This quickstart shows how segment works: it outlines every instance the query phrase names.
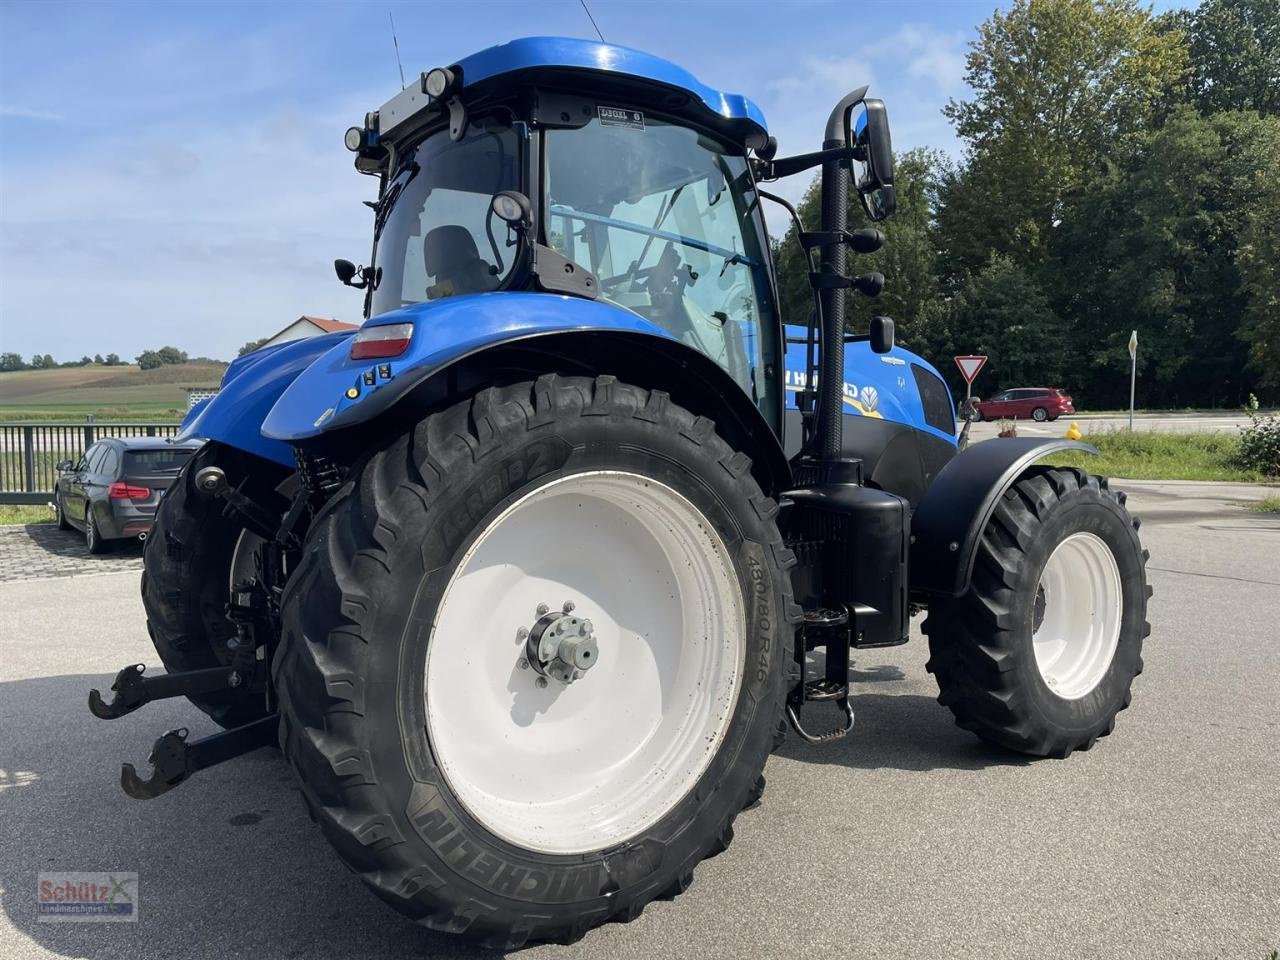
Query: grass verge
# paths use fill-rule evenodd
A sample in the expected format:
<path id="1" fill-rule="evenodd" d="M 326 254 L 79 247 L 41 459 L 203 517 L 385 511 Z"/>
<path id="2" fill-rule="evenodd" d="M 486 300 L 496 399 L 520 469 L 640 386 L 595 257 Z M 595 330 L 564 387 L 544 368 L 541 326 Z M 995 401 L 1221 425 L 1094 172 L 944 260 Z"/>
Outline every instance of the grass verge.
<path id="1" fill-rule="evenodd" d="M 45 505 L 0 505 L 0 526 L 17 525 L 23 525 L 33 523 L 52 523 L 54 518 L 51 509 Z"/>
<path id="2" fill-rule="evenodd" d="M 1255 512 L 1280 514 L 1280 496 L 1269 496 L 1249 504 L 1249 509 Z"/>
<path id="3" fill-rule="evenodd" d="M 1099 475 L 1145 480 L 1186 480 L 1232 482 L 1261 482 L 1266 479 L 1260 472 L 1242 469 L 1234 462 L 1240 446 L 1239 436 L 1226 433 L 1201 433 L 1181 434 L 1146 431 L 1109 430 L 1087 434 L 1083 440 L 1098 448 L 1099 456 L 1073 452 L 1054 454 L 1043 461 L 1060 466 L 1077 466 Z"/>

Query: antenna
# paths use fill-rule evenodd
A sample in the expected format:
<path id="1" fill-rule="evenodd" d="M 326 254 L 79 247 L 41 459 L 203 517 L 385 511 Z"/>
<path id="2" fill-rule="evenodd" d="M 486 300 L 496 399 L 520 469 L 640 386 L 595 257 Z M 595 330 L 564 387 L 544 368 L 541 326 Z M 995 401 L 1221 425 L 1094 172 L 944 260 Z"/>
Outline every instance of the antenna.
<path id="1" fill-rule="evenodd" d="M 406 86 L 402 63 L 401 62 L 400 55 L 393 17 L 390 10 L 388 10 L 388 16 L 390 22 L 397 63 L 402 87 L 402 91 Z"/>
<path id="2" fill-rule="evenodd" d="M 585 0 L 580 0 L 580 3 L 584 11 L 588 17 L 599 38 L 602 43 L 605 42 L 604 38 Z"/>

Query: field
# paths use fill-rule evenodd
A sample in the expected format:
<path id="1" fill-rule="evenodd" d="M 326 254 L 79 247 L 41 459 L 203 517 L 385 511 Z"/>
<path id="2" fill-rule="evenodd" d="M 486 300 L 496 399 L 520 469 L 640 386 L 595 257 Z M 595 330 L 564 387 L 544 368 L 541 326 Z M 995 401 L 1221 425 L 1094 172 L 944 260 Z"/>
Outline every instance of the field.
<path id="1" fill-rule="evenodd" d="M 98 421 L 178 421 L 187 407 L 185 386 L 215 386 L 220 380 L 226 365 L 215 363 L 186 363 L 143 371 L 135 366 L 98 366 L 0 373 L 0 422 L 31 421 L 84 421 L 90 414 Z"/>

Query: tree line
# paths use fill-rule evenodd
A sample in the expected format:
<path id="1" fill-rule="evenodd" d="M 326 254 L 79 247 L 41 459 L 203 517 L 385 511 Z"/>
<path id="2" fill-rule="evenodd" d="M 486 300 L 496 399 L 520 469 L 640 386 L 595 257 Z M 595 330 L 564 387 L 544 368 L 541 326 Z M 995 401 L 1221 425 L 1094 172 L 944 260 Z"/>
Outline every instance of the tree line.
<path id="1" fill-rule="evenodd" d="M 957 389 L 963 385 L 949 357 L 973 352 L 991 357 L 974 388 L 984 396 L 1014 386 L 1066 386 L 1080 405 L 1096 409 L 1128 405 L 1129 331 L 1138 331 L 1138 403 L 1151 406 L 1241 406 L 1254 394 L 1280 402 L 1280 4 L 1275 0 L 1206 0 L 1197 8 L 1155 16 L 1135 0 L 1019 0 L 983 23 L 967 55 L 968 98 L 950 101 L 944 110 L 966 149 L 958 162 L 931 148 L 900 153 L 895 173 L 899 212 L 883 225 L 887 245 L 853 264 L 857 271 L 881 270 L 888 282 L 878 302 L 849 298 L 848 329 L 862 333 L 872 313 L 892 315 L 902 343 L 936 362 Z M 813 298 L 793 228 L 776 248 L 783 317 L 807 317 Z M 798 207 L 807 230 L 818 227 L 820 197 L 816 180 Z M 849 212 L 853 227 L 869 225 L 856 199 Z"/>
<path id="2" fill-rule="evenodd" d="M 17 352 L 0 353 L 0 372 L 27 370 L 82 367 L 91 365 L 110 366 L 123 366 L 128 364 L 117 353 L 97 354 L 92 357 L 85 355 L 79 360 L 57 362 L 51 354 L 34 354 L 28 362 Z M 166 365 L 176 365 L 190 362 L 207 363 L 223 363 L 215 359 L 206 357 L 189 357 L 188 353 L 175 347 L 167 345 L 154 350 L 144 350 L 134 358 L 134 363 L 142 370 L 154 369 Z"/>

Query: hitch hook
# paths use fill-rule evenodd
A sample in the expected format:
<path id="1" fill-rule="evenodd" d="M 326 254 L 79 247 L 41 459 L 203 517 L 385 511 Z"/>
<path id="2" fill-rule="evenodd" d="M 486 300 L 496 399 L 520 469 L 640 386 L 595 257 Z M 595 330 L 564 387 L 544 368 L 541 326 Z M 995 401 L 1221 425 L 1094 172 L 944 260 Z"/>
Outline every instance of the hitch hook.
<path id="1" fill-rule="evenodd" d="M 275 741 L 279 722 L 279 714 L 271 714 L 256 721 L 188 743 L 188 729 L 182 728 L 168 731 L 155 741 L 148 759 L 153 768 L 150 777 L 142 779 L 133 764 L 123 763 L 121 771 L 121 786 L 126 794 L 135 799 L 151 799 L 169 791 L 199 771 L 269 745 Z"/>

